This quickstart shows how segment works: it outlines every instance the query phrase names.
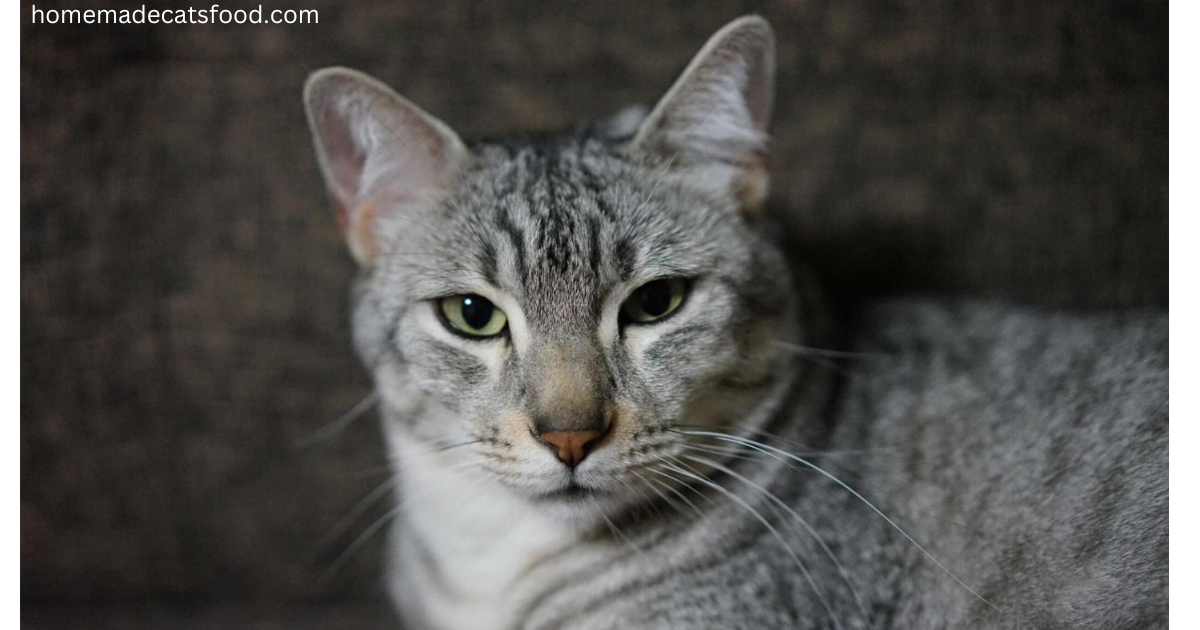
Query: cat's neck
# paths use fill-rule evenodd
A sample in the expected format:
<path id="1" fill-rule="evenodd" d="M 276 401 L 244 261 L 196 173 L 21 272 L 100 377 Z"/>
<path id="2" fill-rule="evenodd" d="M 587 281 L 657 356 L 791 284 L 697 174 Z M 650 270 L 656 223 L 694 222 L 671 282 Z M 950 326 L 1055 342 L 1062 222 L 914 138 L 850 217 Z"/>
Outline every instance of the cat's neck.
<path id="1" fill-rule="evenodd" d="M 389 588 L 403 610 L 425 615 L 418 626 L 488 628 L 505 626 L 506 613 L 513 604 L 513 598 L 505 596 L 534 564 L 573 545 L 579 538 L 577 530 L 567 523 L 542 514 L 491 481 L 486 473 L 472 466 L 464 468 L 456 458 L 431 450 L 428 443 L 413 439 L 397 428 L 389 437 L 392 455 L 398 463 L 399 491 L 403 522 L 401 535 L 395 536 Z"/>

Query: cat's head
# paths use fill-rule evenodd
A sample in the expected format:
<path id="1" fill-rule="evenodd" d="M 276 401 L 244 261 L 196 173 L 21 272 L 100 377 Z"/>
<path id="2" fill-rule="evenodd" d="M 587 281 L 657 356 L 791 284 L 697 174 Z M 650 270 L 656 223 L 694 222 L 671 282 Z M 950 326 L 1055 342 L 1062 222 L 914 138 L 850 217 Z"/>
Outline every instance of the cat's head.
<path id="1" fill-rule="evenodd" d="M 567 135 L 465 145 L 451 129 L 374 79 L 348 69 L 326 69 L 311 76 L 305 96 L 319 160 L 352 253 L 361 265 L 353 316 L 357 350 L 374 375 L 390 431 L 496 475 L 509 492 L 555 509 L 628 504 L 646 496 L 657 464 L 681 453 L 675 427 L 727 426 L 757 412 L 783 374 L 778 340 L 795 337 L 795 301 L 782 255 L 755 230 L 754 214 L 767 195 L 766 154 L 773 85 L 774 56 L 772 30 L 762 18 L 746 17 L 727 25 L 710 40 L 652 112 L 628 111 L 611 120 Z"/>

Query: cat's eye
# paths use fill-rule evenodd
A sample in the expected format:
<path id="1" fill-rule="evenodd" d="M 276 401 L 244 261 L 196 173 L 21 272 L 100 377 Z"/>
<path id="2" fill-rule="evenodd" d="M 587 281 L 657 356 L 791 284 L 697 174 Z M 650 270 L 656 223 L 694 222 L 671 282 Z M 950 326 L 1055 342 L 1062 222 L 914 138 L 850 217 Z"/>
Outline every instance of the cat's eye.
<path id="1" fill-rule="evenodd" d="M 503 332 L 507 325 L 507 318 L 504 312 L 487 299 L 475 294 L 469 294 L 445 297 L 438 300 L 438 307 L 444 323 L 453 331 L 467 336 L 480 338 L 493 337 Z"/>
<path id="2" fill-rule="evenodd" d="M 688 286 L 686 280 L 678 277 L 651 281 L 635 290 L 621 307 L 623 316 L 628 322 L 643 324 L 658 321 L 674 313 L 682 304 L 686 295 Z"/>

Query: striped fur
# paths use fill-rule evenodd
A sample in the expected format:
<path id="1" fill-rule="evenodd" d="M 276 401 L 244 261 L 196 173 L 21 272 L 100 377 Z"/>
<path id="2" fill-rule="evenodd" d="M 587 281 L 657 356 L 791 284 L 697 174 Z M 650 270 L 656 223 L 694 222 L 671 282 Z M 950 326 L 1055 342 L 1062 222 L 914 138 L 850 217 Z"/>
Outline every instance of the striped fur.
<path id="1" fill-rule="evenodd" d="M 371 78 L 336 68 L 313 76 L 306 96 L 319 158 L 362 273 L 354 291 L 354 343 L 376 381 L 399 488 L 388 584 L 407 628 L 1076 628 L 1165 626 L 1167 610 L 1167 317 L 1157 313 L 1073 317 L 979 305 L 903 302 L 870 307 L 839 323 L 854 354 L 832 356 L 809 348 L 824 327 L 808 287 L 794 278 L 767 220 L 755 212 L 766 191 L 765 160 L 773 65 L 772 34 L 762 19 L 745 17 L 718 32 L 656 109 L 634 110 L 566 134 L 463 143 L 450 129 Z M 566 413 L 601 414 L 613 428 L 573 472 L 533 436 L 535 416 Z M 507 313 L 507 334 L 487 340 L 467 339 L 446 329 L 436 312 L 439 297 L 480 294 Z M 620 305 L 642 284 L 662 277 L 687 278 L 689 291 L 678 313 L 648 326 L 623 322 Z"/>

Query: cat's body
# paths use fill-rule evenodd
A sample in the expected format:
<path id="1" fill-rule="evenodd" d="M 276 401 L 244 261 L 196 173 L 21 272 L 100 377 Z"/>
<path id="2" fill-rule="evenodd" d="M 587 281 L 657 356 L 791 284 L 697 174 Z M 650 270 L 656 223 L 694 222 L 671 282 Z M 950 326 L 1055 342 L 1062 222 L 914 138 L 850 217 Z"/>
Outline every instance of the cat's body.
<path id="1" fill-rule="evenodd" d="M 713 474 L 768 520 L 811 572 L 819 597 L 782 543 L 734 500 L 708 488 L 706 498 L 686 494 L 704 518 L 672 493 L 616 524 L 624 536 L 574 534 L 466 479 L 451 492 L 418 497 L 397 531 L 402 555 L 392 563 L 391 590 L 420 619 L 431 617 L 430 627 L 510 628 L 891 628 L 1166 628 L 1167 552 L 1167 317 L 1151 312 L 1106 316 L 1072 316 L 998 306 L 923 302 L 879 304 L 854 324 L 854 350 L 822 384 L 788 399 L 767 431 L 788 441 L 754 436 L 793 453 L 808 454 L 798 443 L 830 453 L 806 457 L 863 494 L 946 567 L 945 571 L 862 501 L 819 472 L 767 456 L 728 465 L 749 481 Z M 433 455 L 417 463 L 405 496 L 455 475 Z M 748 489 L 750 480 L 766 488 L 808 522 L 811 531 L 762 493 Z M 999 609 L 994 609 L 955 580 L 952 573 Z M 840 561 L 844 575 L 825 553 L 822 541 Z M 813 372 L 829 369 L 797 356 Z"/>
<path id="2" fill-rule="evenodd" d="M 355 346 L 374 375 L 399 488 L 388 583 L 407 628 L 1081 628 L 1165 626 L 1167 603 L 1167 330 L 1165 313 L 1069 316 L 991 306 L 910 302 L 868 308 L 832 321 L 851 354 L 825 353 L 821 302 L 795 280 L 768 223 L 756 211 L 766 194 L 765 148 L 773 64 L 771 30 L 761 19 L 746 18 L 721 29 L 652 113 L 631 113 L 575 133 L 534 140 L 464 144 L 446 126 L 366 76 L 339 69 L 315 74 L 306 95 L 321 164 L 353 252 L 363 266 L 354 304 Z"/>

